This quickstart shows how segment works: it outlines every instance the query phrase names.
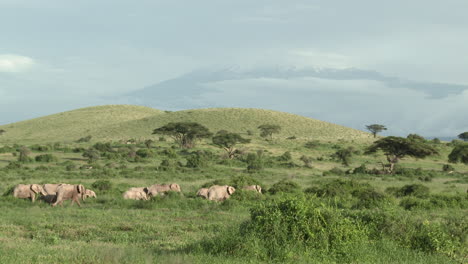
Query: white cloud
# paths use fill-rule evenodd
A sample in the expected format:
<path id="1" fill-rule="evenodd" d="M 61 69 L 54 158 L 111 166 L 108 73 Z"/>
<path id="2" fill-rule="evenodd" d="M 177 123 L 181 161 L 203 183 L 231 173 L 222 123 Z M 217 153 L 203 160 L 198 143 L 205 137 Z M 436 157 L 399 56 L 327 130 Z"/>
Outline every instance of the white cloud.
<path id="1" fill-rule="evenodd" d="M 24 56 L 11 54 L 0 54 L 0 72 L 10 72 L 10 73 L 26 71 L 36 64 L 35 62 L 32 58 Z"/>

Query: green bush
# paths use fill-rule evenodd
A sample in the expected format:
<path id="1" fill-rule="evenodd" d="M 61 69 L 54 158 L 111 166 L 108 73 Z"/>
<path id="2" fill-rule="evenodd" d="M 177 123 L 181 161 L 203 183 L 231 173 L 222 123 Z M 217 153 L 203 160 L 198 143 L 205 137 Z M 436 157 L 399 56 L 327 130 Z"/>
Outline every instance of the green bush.
<path id="1" fill-rule="evenodd" d="M 41 152 L 50 151 L 51 148 L 49 146 L 41 145 L 36 145 L 38 144 L 34 145 L 30 147 L 31 149 L 32 150 Z"/>
<path id="2" fill-rule="evenodd" d="M 309 141 L 305 143 L 304 147 L 310 149 L 314 149 L 320 146 L 321 146 L 321 142 L 317 140 L 311 140 L 313 141 Z"/>
<path id="3" fill-rule="evenodd" d="M 142 158 L 150 158 L 154 157 L 155 153 L 150 149 L 148 148 L 146 149 L 140 149 L 136 151 L 136 155 Z"/>
<path id="4" fill-rule="evenodd" d="M 272 187 L 267 191 L 271 194 L 284 193 L 297 193 L 301 191 L 301 190 L 300 186 L 296 183 L 292 181 L 288 180 L 282 180 L 278 182 L 272 185 Z"/>
<path id="5" fill-rule="evenodd" d="M 58 161 L 58 158 L 55 156 L 51 154 L 42 154 L 44 155 L 39 155 L 35 157 L 35 161 L 38 162 L 54 162 Z"/>
<path id="6" fill-rule="evenodd" d="M 94 143 L 93 148 L 101 152 L 113 152 L 113 149 L 111 143 L 108 142 L 104 143 L 99 142 L 95 144 Z"/>
<path id="7" fill-rule="evenodd" d="M 108 190 L 112 189 L 112 182 L 111 182 L 108 180 L 98 180 L 91 184 L 92 188 L 101 191 L 110 191 Z"/>
<path id="8" fill-rule="evenodd" d="M 323 172 L 323 176 L 341 176 L 345 175 L 345 171 L 344 171 L 339 168 L 335 167 L 327 171 Z"/>
<path id="9" fill-rule="evenodd" d="M 412 196 L 417 197 L 427 197 L 429 194 L 429 189 L 428 187 L 421 184 L 409 184 L 411 185 L 406 185 L 400 188 L 394 193 L 396 197 Z"/>
<path id="10" fill-rule="evenodd" d="M 288 162 L 292 160 L 292 156 L 290 152 L 288 151 L 286 151 L 286 152 L 282 154 L 282 155 L 277 158 L 278 161 L 283 162 Z"/>
<path id="11" fill-rule="evenodd" d="M 240 189 L 244 187 L 245 186 L 254 185 L 258 185 L 262 186 L 262 184 L 257 180 L 250 176 L 246 175 L 241 175 L 239 176 L 233 177 L 229 182 L 229 184 L 237 189 Z"/>
<path id="12" fill-rule="evenodd" d="M 249 153 L 246 158 L 247 167 L 247 171 L 250 172 L 257 172 L 263 170 L 264 166 L 263 152 L 259 151 L 256 153 Z"/>

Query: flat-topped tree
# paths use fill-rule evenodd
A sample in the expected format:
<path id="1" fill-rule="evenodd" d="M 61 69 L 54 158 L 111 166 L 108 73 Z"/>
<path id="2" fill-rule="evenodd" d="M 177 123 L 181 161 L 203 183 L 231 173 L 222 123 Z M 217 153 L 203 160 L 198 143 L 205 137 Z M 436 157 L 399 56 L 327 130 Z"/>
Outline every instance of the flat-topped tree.
<path id="1" fill-rule="evenodd" d="M 387 130 L 387 129 L 384 125 L 376 124 L 370 124 L 372 125 L 368 125 L 367 124 L 366 129 L 369 130 L 373 135 L 375 139 L 378 132 L 379 133 L 385 130 Z"/>
<path id="2" fill-rule="evenodd" d="M 458 135 L 459 140 L 460 139 L 466 141 L 468 141 L 468 132 L 464 132 Z"/>
<path id="3" fill-rule="evenodd" d="M 465 164 L 468 165 L 468 144 L 464 143 L 466 144 L 463 144 L 456 146 L 448 156 L 449 162 L 453 163 L 457 163 L 460 162 Z"/>
<path id="4" fill-rule="evenodd" d="M 205 126 L 198 123 L 192 122 L 171 122 L 166 125 L 156 129 L 155 128 L 152 134 L 159 134 L 171 136 L 181 147 L 186 148 L 191 148 L 195 146 L 196 140 L 203 138 L 207 138 L 213 135 Z"/>
<path id="5" fill-rule="evenodd" d="M 281 126 L 272 124 L 264 124 L 260 126 L 257 128 L 261 130 L 260 136 L 264 138 L 265 138 L 269 137 L 271 141 L 273 138 L 272 139 L 273 134 L 276 134 L 280 132 L 281 130 Z"/>
<path id="6" fill-rule="evenodd" d="M 246 139 L 241 136 L 240 134 L 236 133 L 232 133 L 225 130 L 220 130 L 222 131 L 218 131 L 216 135 L 212 138 L 213 144 L 214 144 L 219 147 L 224 149 L 227 153 L 229 158 L 230 159 L 234 158 L 237 152 L 237 150 L 235 147 L 237 144 L 248 143 L 250 142 L 250 139 Z"/>
<path id="7" fill-rule="evenodd" d="M 417 158 L 424 158 L 431 155 L 439 153 L 433 147 L 425 142 L 413 140 L 406 138 L 390 136 L 378 140 L 368 147 L 366 153 L 368 154 L 377 152 L 378 150 L 382 150 L 386 156 L 389 166 L 388 173 L 393 173 L 395 164 L 399 162 L 399 160 L 407 156 Z"/>

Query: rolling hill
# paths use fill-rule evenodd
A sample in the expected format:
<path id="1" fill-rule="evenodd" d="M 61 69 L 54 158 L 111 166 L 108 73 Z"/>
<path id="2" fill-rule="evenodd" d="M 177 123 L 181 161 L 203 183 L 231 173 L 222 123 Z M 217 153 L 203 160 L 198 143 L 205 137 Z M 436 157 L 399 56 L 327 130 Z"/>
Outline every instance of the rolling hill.
<path id="1" fill-rule="evenodd" d="M 338 125 L 301 116 L 287 113 L 269 110 L 245 108 L 220 108 L 200 109 L 171 112 L 166 112 L 146 107 L 127 105 L 106 105 L 79 109 L 6 125 L 0 127 L 6 131 L 0 138 L 0 143 L 29 142 L 44 142 L 73 141 L 90 134 L 94 140 L 114 140 L 134 138 L 140 139 L 157 137 L 151 134 L 152 130 L 171 122 L 188 121 L 197 122 L 206 126 L 213 132 L 223 129 L 234 132 L 245 133 L 250 130 L 257 134 L 259 125 L 267 123 L 276 124 L 282 126 L 282 132 L 276 137 L 283 138 L 294 136 L 300 139 L 313 139 L 333 141 L 341 139 L 367 139 L 371 137 L 368 133 Z"/>

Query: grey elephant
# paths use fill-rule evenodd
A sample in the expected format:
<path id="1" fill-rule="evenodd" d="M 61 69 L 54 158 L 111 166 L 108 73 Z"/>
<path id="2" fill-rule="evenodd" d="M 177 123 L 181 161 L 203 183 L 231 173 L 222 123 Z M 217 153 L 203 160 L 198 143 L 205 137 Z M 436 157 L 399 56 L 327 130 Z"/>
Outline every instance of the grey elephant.
<path id="1" fill-rule="evenodd" d="M 203 198 L 208 199 L 208 190 L 210 189 L 206 188 L 202 188 L 198 190 L 197 195 L 199 197 L 205 197 Z"/>
<path id="2" fill-rule="evenodd" d="M 255 191 L 259 193 L 262 193 L 262 189 L 260 185 L 249 185 L 251 186 L 246 186 L 242 188 L 245 190 L 250 190 Z"/>
<path id="3" fill-rule="evenodd" d="M 169 191 L 181 192 L 181 190 L 180 186 L 176 183 L 171 183 L 173 184 L 163 184 L 165 185 L 155 184 L 147 187 L 151 192 L 155 192 L 155 191 L 159 194 L 163 195 Z"/>
<path id="4" fill-rule="evenodd" d="M 45 195 L 44 191 L 41 185 L 35 184 L 19 184 L 17 185 L 16 185 L 13 191 L 13 196 L 17 198 L 30 198 L 33 203 L 36 199 L 36 195 L 41 195 L 39 194 Z"/>
<path id="5" fill-rule="evenodd" d="M 123 194 L 123 198 L 125 199 L 140 200 L 149 200 L 150 196 L 152 195 L 149 191 L 147 187 L 133 187 L 128 190 Z"/>
<path id="6" fill-rule="evenodd" d="M 63 201 L 66 200 L 71 200 L 71 206 L 75 202 L 81 207 L 79 200 L 84 198 L 86 191 L 85 187 L 83 185 L 79 184 L 80 185 L 76 185 L 62 184 L 64 185 L 60 185 L 57 189 L 57 197 L 55 203 L 52 204 L 54 207 L 59 204 L 62 205 Z"/>
<path id="7" fill-rule="evenodd" d="M 228 199 L 234 193 L 236 189 L 234 187 L 226 185 L 221 186 L 217 185 L 214 185 L 208 189 L 208 200 L 221 201 Z"/>

